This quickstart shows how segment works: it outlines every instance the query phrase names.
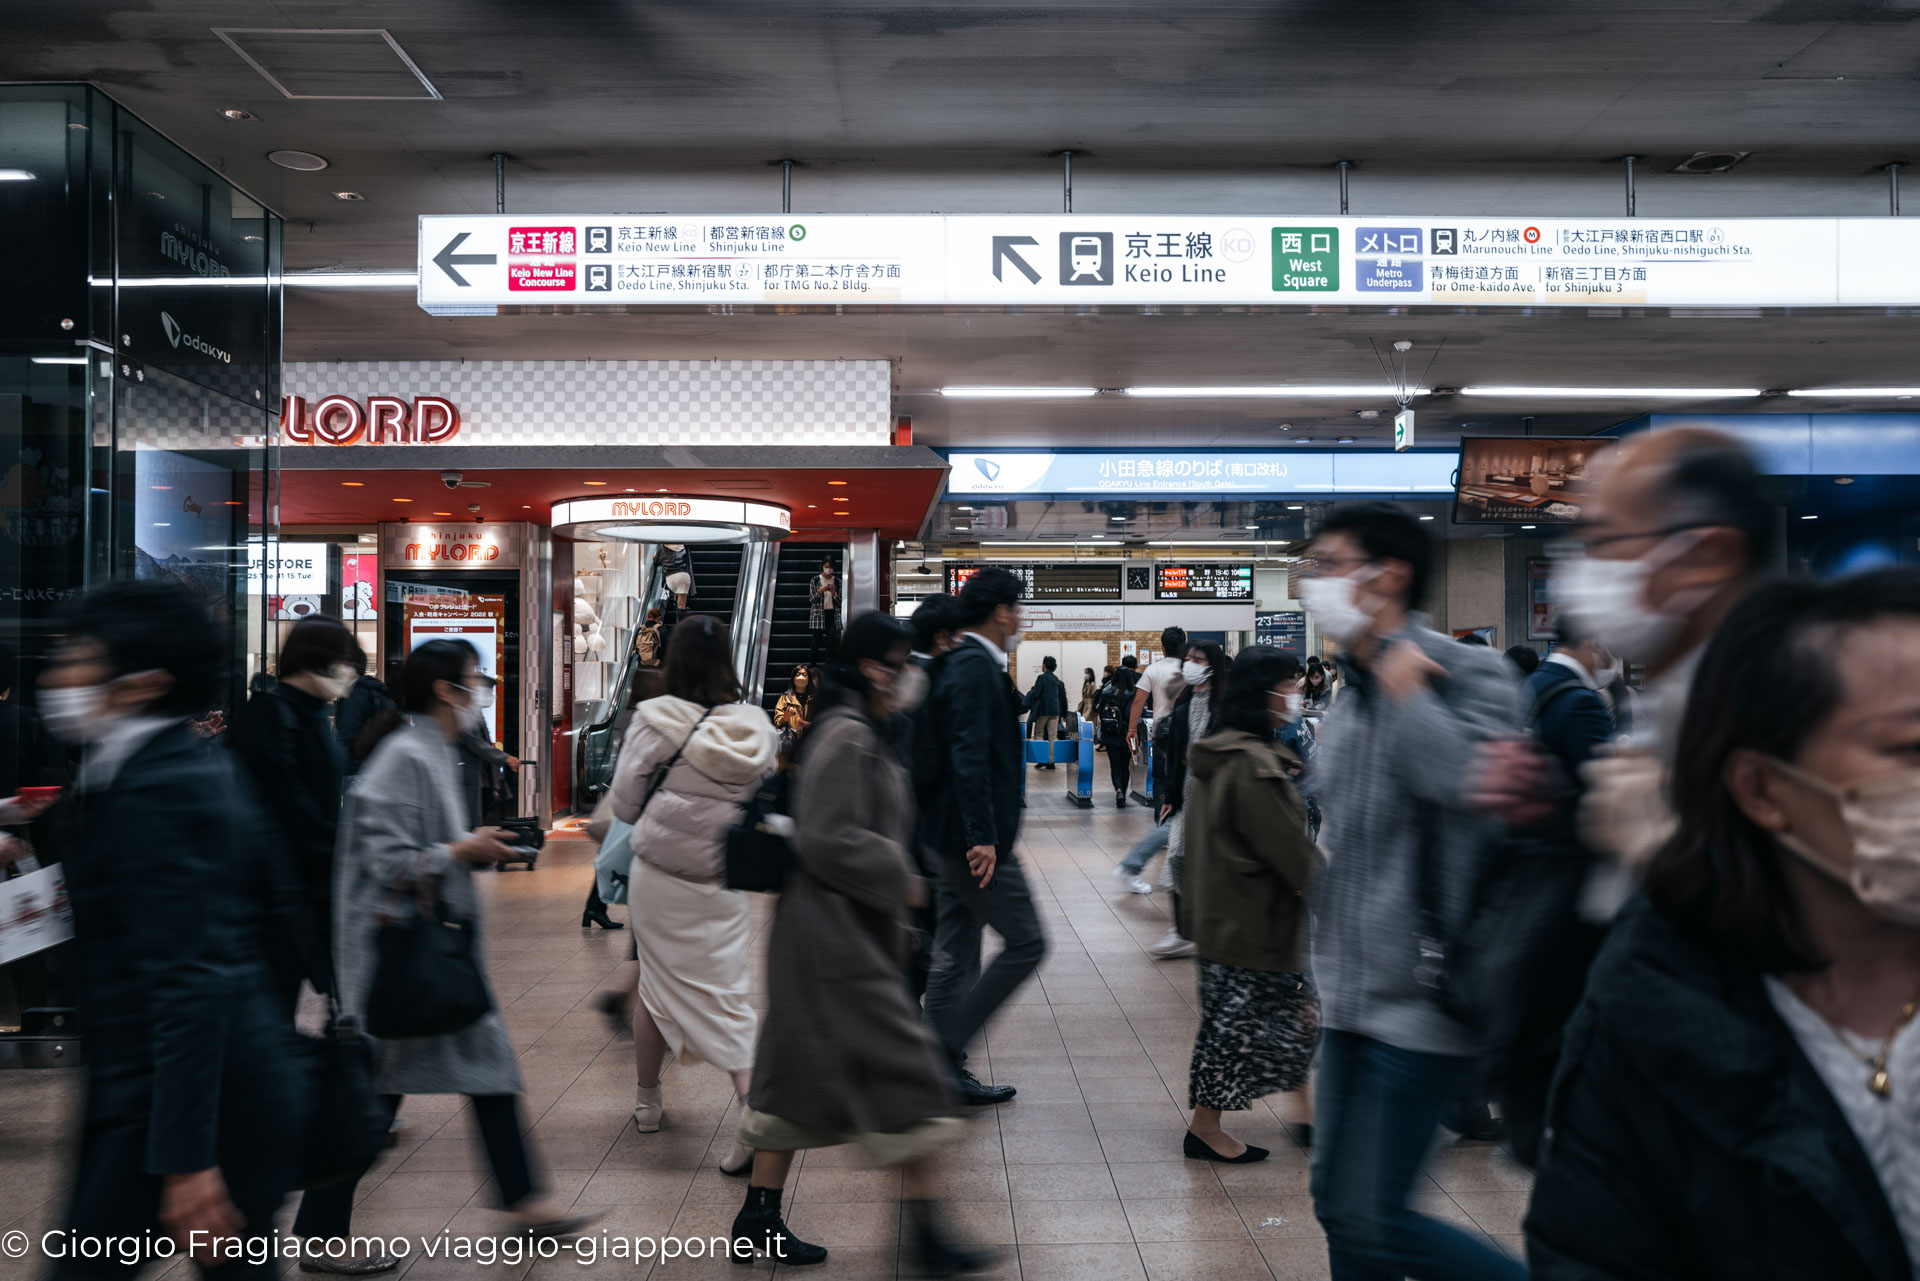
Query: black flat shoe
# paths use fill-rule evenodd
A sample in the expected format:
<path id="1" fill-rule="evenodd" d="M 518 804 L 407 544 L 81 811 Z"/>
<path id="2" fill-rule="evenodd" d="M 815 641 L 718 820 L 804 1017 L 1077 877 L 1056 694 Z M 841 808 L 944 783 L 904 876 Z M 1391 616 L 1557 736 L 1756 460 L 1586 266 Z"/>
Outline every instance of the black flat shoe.
<path id="1" fill-rule="evenodd" d="M 745 1203 L 734 1221 L 729 1235 L 734 1245 L 744 1237 L 751 1247 L 745 1251 L 737 1251 L 729 1247 L 729 1256 L 734 1264 L 753 1265 L 757 1256 L 764 1255 L 785 1266 L 806 1266 L 824 1263 L 828 1256 L 827 1248 L 797 1238 L 786 1225 L 781 1213 L 781 1189 L 766 1189 L 749 1186 Z"/>
<path id="2" fill-rule="evenodd" d="M 614 921 L 603 908 L 596 909 L 590 907 L 582 913 L 581 928 L 585 929 L 597 924 L 601 929 L 616 930 L 625 928 L 623 923 Z"/>
<path id="3" fill-rule="evenodd" d="M 1229 1157 L 1217 1152 L 1190 1131 L 1184 1135 L 1183 1149 L 1185 1157 L 1227 1164 L 1248 1164 L 1263 1160 L 1269 1156 L 1269 1150 L 1249 1144 L 1241 1155 Z"/>

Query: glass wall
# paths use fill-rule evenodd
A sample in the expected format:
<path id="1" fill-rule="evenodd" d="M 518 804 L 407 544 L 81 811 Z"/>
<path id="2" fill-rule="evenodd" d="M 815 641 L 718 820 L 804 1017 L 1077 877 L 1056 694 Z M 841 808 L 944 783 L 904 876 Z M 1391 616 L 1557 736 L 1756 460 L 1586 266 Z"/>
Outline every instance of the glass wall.
<path id="1" fill-rule="evenodd" d="M 113 577 L 173 576 L 199 589 L 228 625 L 233 678 L 225 706 L 243 700 L 248 678 L 267 663 L 277 640 L 264 604 L 272 586 L 247 570 L 275 542 L 277 422 L 281 349 L 281 220 L 99 92 L 84 86 L 0 86 L 0 168 L 18 173 L 0 186 L 0 228 L 10 245 L 8 306 L 0 311 L 0 641 L 21 655 L 22 671 L 0 674 L 28 697 L 67 604 L 89 585 Z"/>

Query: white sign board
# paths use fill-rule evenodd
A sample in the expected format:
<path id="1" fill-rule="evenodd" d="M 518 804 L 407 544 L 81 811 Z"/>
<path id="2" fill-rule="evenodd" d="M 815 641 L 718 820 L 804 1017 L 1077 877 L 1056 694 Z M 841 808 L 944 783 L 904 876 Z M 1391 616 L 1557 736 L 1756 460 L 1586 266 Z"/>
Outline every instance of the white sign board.
<path id="1" fill-rule="evenodd" d="M 276 543 L 264 547 L 259 543 L 250 543 L 248 547 L 247 586 L 250 594 L 263 593 L 272 596 L 324 596 L 328 590 L 328 549 L 325 543 Z"/>
<path id="2" fill-rule="evenodd" d="M 56 863 L 0 883 L 0 966 L 70 940 L 74 934 L 72 916 L 62 866 Z"/>
<path id="3" fill-rule="evenodd" d="M 513 305 L 627 306 L 734 304 L 949 305 L 1268 305 L 1466 303 L 1478 306 L 1920 306 L 1920 219 L 1684 219 L 1262 215 L 1214 217 L 1033 215 L 945 216 L 734 215 L 545 217 L 533 215 L 421 216 L 419 223 L 419 304 L 428 310 Z"/>

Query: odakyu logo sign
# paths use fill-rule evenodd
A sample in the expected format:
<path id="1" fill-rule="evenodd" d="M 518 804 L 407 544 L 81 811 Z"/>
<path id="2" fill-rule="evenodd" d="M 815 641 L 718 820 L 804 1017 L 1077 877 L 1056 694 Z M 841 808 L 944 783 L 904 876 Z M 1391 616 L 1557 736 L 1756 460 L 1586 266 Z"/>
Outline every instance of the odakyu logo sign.
<path id="1" fill-rule="evenodd" d="M 229 364 L 233 361 L 231 354 L 210 344 L 197 335 L 187 333 L 176 319 L 163 310 L 160 314 L 162 326 L 171 346 L 176 350 L 183 348 L 198 352 L 222 363 Z"/>
<path id="2" fill-rule="evenodd" d="M 950 455 L 949 492 L 974 494 L 1036 492 L 1057 457 L 1052 453 L 975 454 L 968 453 Z"/>

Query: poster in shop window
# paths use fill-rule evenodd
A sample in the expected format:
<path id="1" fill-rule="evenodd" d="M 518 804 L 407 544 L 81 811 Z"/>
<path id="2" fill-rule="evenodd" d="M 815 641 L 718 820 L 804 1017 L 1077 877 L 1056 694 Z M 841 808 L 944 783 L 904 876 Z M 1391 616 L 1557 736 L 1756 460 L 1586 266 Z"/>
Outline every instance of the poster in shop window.
<path id="1" fill-rule="evenodd" d="M 459 640 L 471 643 L 479 655 L 478 672 L 497 681 L 504 665 L 506 621 L 506 599 L 504 595 L 477 594 L 416 594 L 404 598 L 404 615 L 408 653 L 433 640 Z M 497 744 L 501 742 L 498 726 L 499 707 L 497 695 L 493 704 L 484 709 L 487 736 Z"/>
<path id="2" fill-rule="evenodd" d="M 1558 638 L 1557 605 L 1552 596 L 1552 562 L 1544 559 L 1530 559 L 1527 568 L 1527 585 L 1529 618 L 1528 640 L 1552 640 Z"/>

